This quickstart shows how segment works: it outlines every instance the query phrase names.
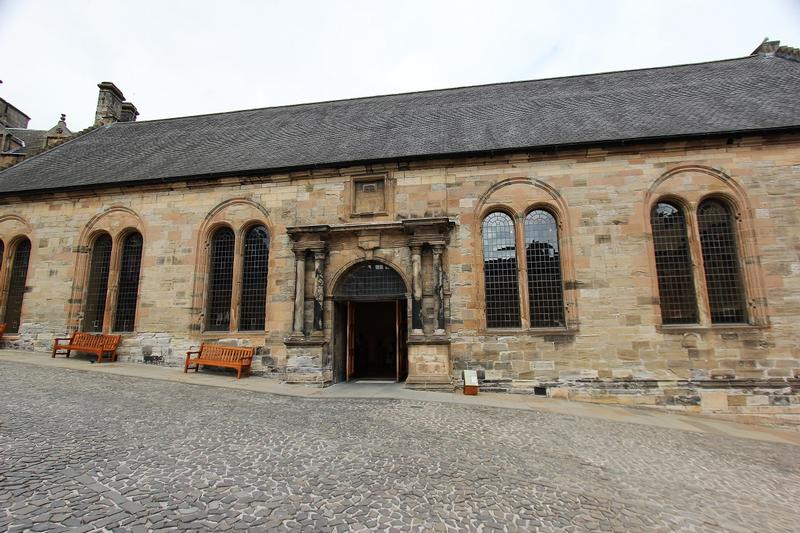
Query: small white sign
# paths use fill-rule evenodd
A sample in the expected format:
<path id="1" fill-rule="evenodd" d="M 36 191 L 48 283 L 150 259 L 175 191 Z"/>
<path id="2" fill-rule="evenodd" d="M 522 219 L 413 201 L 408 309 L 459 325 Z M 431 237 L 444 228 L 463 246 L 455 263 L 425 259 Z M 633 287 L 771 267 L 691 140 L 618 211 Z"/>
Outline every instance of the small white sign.
<path id="1" fill-rule="evenodd" d="M 464 382 L 464 386 L 478 386 L 478 382 L 477 373 L 475 370 L 463 370 Z"/>

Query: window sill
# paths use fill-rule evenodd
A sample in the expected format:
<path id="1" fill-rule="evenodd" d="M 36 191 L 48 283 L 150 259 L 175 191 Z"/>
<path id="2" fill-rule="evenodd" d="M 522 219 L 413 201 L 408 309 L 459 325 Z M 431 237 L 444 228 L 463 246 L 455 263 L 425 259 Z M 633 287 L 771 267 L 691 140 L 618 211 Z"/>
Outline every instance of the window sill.
<path id="1" fill-rule="evenodd" d="M 483 332 L 483 334 L 490 335 L 522 335 L 545 336 L 561 335 L 564 336 L 574 336 L 579 332 L 578 328 L 486 328 Z"/>
<path id="2" fill-rule="evenodd" d="M 266 330 L 260 330 L 256 331 L 250 330 L 246 331 L 230 330 L 224 331 L 204 331 L 200 332 L 200 335 L 205 338 L 208 338 L 224 336 L 263 336 L 267 334 Z"/>
<path id="3" fill-rule="evenodd" d="M 769 325 L 741 324 L 723 324 L 713 325 L 685 324 L 665 325 L 656 325 L 656 331 L 666 333 L 678 334 L 692 332 L 718 332 L 753 331 L 757 330 L 768 329 Z"/>
<path id="4" fill-rule="evenodd" d="M 367 217 L 384 216 L 388 216 L 388 212 L 386 211 L 381 211 L 379 212 L 353 212 L 351 213 L 351 217 Z"/>

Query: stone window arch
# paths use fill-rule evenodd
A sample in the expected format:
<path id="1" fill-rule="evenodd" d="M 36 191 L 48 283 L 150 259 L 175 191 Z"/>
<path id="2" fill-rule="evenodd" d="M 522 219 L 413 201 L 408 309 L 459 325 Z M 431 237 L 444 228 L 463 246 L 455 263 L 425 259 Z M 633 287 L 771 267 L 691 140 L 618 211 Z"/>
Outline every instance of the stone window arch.
<path id="1" fill-rule="evenodd" d="M 475 289 L 485 329 L 522 329 L 534 334 L 572 334 L 578 330 L 577 286 L 570 228 L 570 211 L 564 198 L 549 185 L 538 179 L 519 177 L 497 182 L 485 192 L 477 203 L 474 211 L 481 237 L 475 240 L 477 256 L 485 259 L 479 263 L 484 281 Z M 501 304 L 495 304 L 497 292 L 490 285 L 494 272 L 500 268 L 502 254 L 507 255 L 504 272 L 507 290 Z M 501 320 L 496 320 L 496 308 L 501 310 Z M 498 239 L 497 231 L 504 231 L 504 238 Z"/>
<path id="2" fill-rule="evenodd" d="M 698 310 L 686 217 L 685 212 L 678 202 L 665 200 L 658 202 L 653 206 L 650 217 L 659 290 L 662 321 L 665 324 L 695 324 L 698 320 Z"/>
<path id="3" fill-rule="evenodd" d="M 8 276 L 8 286 L 5 301 L 4 321 L 7 326 L 6 331 L 10 333 L 18 333 L 21 321 L 22 307 L 25 292 L 31 252 L 31 242 L 26 236 L 15 240 L 10 247 L 10 268 Z"/>
<path id="4" fill-rule="evenodd" d="M 1 322 L 6 323 L 6 332 L 10 334 L 18 333 L 23 317 L 23 303 L 25 295 L 30 289 L 27 285 L 29 265 L 36 260 L 35 254 L 36 250 L 31 244 L 33 238 L 32 227 L 25 219 L 16 215 L 2 215 L 0 219 L 0 310 Z"/>
<path id="5" fill-rule="evenodd" d="M 220 203 L 208 213 L 199 231 L 199 247 L 194 305 L 197 329 L 215 335 L 219 332 L 265 332 L 266 323 L 271 237 L 272 233 L 266 210 L 256 202 L 245 198 L 237 198 Z"/>
<path id="6" fill-rule="evenodd" d="M 242 285 L 240 302 L 240 322 L 239 329 L 243 331 L 256 331 L 265 329 L 266 291 L 268 277 L 269 251 L 270 240 L 269 233 L 263 224 L 251 226 L 246 232 L 244 238 Z"/>
<path id="7" fill-rule="evenodd" d="M 127 332 L 134 331 L 136 310 L 137 307 L 143 245 L 143 238 L 140 232 L 134 230 L 125 235 L 122 241 L 121 255 L 119 272 L 116 307 L 114 314 L 114 325 L 113 330 L 119 332 Z"/>
<path id="8" fill-rule="evenodd" d="M 697 220 L 711 321 L 713 324 L 740 323 L 747 323 L 747 311 L 743 288 L 740 266 L 740 259 L 736 242 L 735 223 L 730 205 L 724 200 L 712 197 L 704 200 L 699 204 L 697 211 Z"/>
<path id="9" fill-rule="evenodd" d="M 235 235 L 231 227 L 223 226 L 216 229 L 211 236 L 209 258 L 207 293 L 205 314 L 206 318 L 206 331 L 226 331 L 230 330 L 233 281 L 235 246 Z"/>
<path id="10" fill-rule="evenodd" d="M 518 265 L 515 223 L 511 216 L 502 211 L 492 211 L 483 218 L 482 226 L 484 285 L 486 304 L 486 320 L 488 328 L 513 328 L 521 326 L 519 294 Z"/>
<path id="11" fill-rule="evenodd" d="M 535 208 L 527 214 L 524 221 L 525 262 L 527 271 L 528 295 L 530 323 L 532 328 L 566 327 L 559 232 L 556 218 L 550 210 L 543 208 Z"/>
<path id="12" fill-rule="evenodd" d="M 745 191 L 737 181 L 716 169 L 700 166 L 682 166 L 665 173 L 650 188 L 645 197 L 651 240 L 649 254 L 654 273 L 654 305 L 659 311 L 662 326 L 678 326 L 685 324 L 706 327 L 714 326 L 747 325 L 763 327 L 768 325 L 767 303 L 754 224 L 753 208 Z M 671 239 L 672 260 L 680 262 L 682 295 L 677 301 L 674 292 L 675 285 L 664 284 L 665 238 Z M 685 242 L 677 238 L 679 217 L 685 226 Z M 678 300 L 683 309 L 680 313 L 674 309 Z M 672 218 L 667 229 L 665 218 Z M 690 307 L 696 308 L 696 314 L 689 311 Z M 680 211 L 680 217 L 670 211 Z"/>
<path id="13" fill-rule="evenodd" d="M 95 236 L 90 247 L 89 267 L 87 280 L 82 330 L 89 332 L 102 332 L 105 320 L 112 251 L 112 237 L 106 232 L 102 232 Z"/>
<path id="14" fill-rule="evenodd" d="M 123 206 L 112 206 L 91 219 L 84 228 L 74 249 L 77 253 L 74 281 L 68 321 L 69 329 L 100 333 L 123 333 L 136 331 L 140 297 L 142 257 L 145 251 L 145 226 L 140 217 L 132 210 Z"/>

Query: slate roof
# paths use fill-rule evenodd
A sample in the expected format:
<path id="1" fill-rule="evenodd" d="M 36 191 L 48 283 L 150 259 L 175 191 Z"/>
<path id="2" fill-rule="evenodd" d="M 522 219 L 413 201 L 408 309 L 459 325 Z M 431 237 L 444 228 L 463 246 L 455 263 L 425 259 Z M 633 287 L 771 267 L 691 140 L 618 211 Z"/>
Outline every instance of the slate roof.
<path id="1" fill-rule="evenodd" d="M 23 128 L 7 128 L 6 131 L 24 143 L 24 146 L 12 151 L 12 153 L 21 154 L 26 154 L 30 150 L 37 151 L 41 151 L 44 146 L 47 134 L 47 130 L 35 130 Z"/>
<path id="2" fill-rule="evenodd" d="M 800 126 L 800 61 L 761 54 L 743 58 L 696 64 L 498 84 L 306 104 L 103 126 L 0 173 L 0 193 L 99 186 L 238 173 L 242 174 L 373 161 L 406 159 L 567 145 L 792 128 Z"/>

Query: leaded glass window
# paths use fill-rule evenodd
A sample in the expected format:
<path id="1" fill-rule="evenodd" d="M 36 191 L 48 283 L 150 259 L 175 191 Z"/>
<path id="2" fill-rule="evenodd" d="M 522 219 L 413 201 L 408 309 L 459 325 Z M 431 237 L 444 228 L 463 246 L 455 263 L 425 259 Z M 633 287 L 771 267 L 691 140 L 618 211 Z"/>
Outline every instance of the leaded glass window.
<path id="1" fill-rule="evenodd" d="M 18 333 L 20 324 L 21 311 L 25 290 L 26 281 L 31 249 L 31 243 L 26 237 L 18 242 L 14 251 L 13 261 L 11 267 L 9 286 L 6 305 L 6 310 L 4 320 L 7 325 L 7 331 L 11 333 Z"/>
<path id="2" fill-rule="evenodd" d="M 533 210 L 526 216 L 524 226 L 525 246 L 531 327 L 565 327 L 563 289 L 557 224 L 552 214 L 544 210 Z"/>
<path id="3" fill-rule="evenodd" d="M 698 224 L 712 323 L 746 323 L 746 309 L 737 248 L 733 217 L 729 205 L 717 199 L 710 199 L 701 203 L 698 209 Z"/>
<path id="4" fill-rule="evenodd" d="M 484 264 L 484 278 L 485 286 L 487 327 L 521 327 L 520 317 L 518 272 L 514 223 L 510 216 L 502 212 L 493 212 L 484 218 L 482 225 L 482 233 Z"/>
<path id="5" fill-rule="evenodd" d="M 141 234 L 137 232 L 132 232 L 126 236 L 122 245 L 122 253 L 119 276 L 116 308 L 114 324 L 114 330 L 122 332 L 129 331 L 134 331 L 134 323 L 137 303 L 143 241 Z"/>
<path id="6" fill-rule="evenodd" d="M 256 330 L 263 330 L 265 326 L 265 315 L 269 250 L 269 234 L 264 226 L 259 225 L 248 230 L 244 239 L 244 246 L 240 319 L 239 329 L 247 331 Z"/>
<path id="7" fill-rule="evenodd" d="M 213 331 L 227 331 L 230 327 L 230 318 L 235 240 L 234 232 L 230 228 L 224 227 L 217 230 L 213 235 L 211 241 L 206 316 L 206 329 Z"/>
<path id="8" fill-rule="evenodd" d="M 111 236 L 105 233 L 96 238 L 91 248 L 90 265 L 86 294 L 86 303 L 84 311 L 83 331 L 92 332 L 102 332 L 109 277 L 112 242 Z"/>
<path id="9" fill-rule="evenodd" d="M 368 262 L 359 265 L 351 270 L 344 281 L 336 290 L 336 296 L 351 299 L 365 299 L 369 300 L 380 299 L 393 299 L 406 297 L 406 286 L 399 274 L 390 266 L 377 262 Z"/>
<path id="10" fill-rule="evenodd" d="M 698 322 L 697 304 L 686 222 L 683 210 L 669 203 L 660 202 L 651 211 L 651 224 L 658 282 L 662 324 L 693 324 Z"/>

